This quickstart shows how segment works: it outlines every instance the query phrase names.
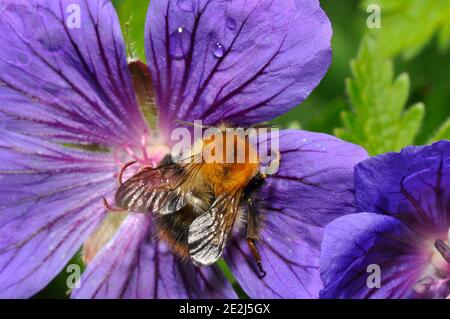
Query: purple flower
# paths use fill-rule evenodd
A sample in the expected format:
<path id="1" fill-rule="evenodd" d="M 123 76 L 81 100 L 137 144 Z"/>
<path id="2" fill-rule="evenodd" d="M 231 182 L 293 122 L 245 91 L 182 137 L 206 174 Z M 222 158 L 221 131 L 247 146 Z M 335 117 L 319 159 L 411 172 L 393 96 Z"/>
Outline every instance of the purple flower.
<path id="1" fill-rule="evenodd" d="M 431 146 L 406 148 L 400 153 L 392 153 L 376 157 L 363 162 L 356 167 L 355 185 L 358 209 L 364 213 L 353 214 L 339 218 L 326 227 L 322 246 L 321 267 L 321 274 L 325 287 L 321 294 L 322 298 L 450 298 L 450 248 L 448 247 L 450 222 L 450 142 L 442 141 Z M 374 287 L 376 280 L 374 276 L 379 276 L 379 285 Z"/>
<path id="2" fill-rule="evenodd" d="M 139 108 L 117 16 L 110 2 L 102 0 L 11 0 L 0 4 L 0 209 L 0 297 L 30 297 L 44 287 L 82 247 L 86 269 L 71 297 L 87 298 L 236 298 L 235 292 L 216 266 L 200 268 L 177 259 L 165 243 L 155 237 L 153 218 L 149 215 L 108 213 L 102 202 L 103 196 L 111 200 L 117 188 L 116 178 L 122 165 L 133 158 L 144 164 L 156 165 L 170 149 L 169 135 L 179 120 L 190 121 L 203 120 L 205 124 L 216 125 L 225 122 L 234 126 L 250 125 L 276 117 L 304 100 L 321 80 L 329 66 L 331 27 L 317 0 L 285 0 L 185 1 L 151 0 L 145 37 L 148 63 L 156 93 L 158 119 L 157 128 L 148 126 Z M 258 245 L 268 275 L 261 281 L 254 270 L 254 262 L 242 240 L 237 237 L 230 242 L 226 257 L 233 274 L 250 297 L 317 297 L 321 286 L 318 269 L 322 227 L 337 216 L 354 212 L 352 167 L 367 156 L 363 149 L 330 136 L 299 131 L 280 132 L 281 165 L 278 173 L 268 178 L 254 200 L 266 221 Z M 68 19 L 76 19 L 79 12 L 80 24 Z"/>

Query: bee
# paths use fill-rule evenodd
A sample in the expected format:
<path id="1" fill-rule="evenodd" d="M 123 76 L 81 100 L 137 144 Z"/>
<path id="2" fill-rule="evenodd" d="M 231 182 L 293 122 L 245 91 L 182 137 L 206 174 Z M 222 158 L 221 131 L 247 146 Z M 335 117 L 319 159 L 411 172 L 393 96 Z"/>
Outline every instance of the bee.
<path id="1" fill-rule="evenodd" d="M 106 207 L 111 210 L 123 210 L 141 213 L 155 213 L 157 235 L 169 245 L 175 254 L 185 259 L 191 259 L 196 266 L 208 266 L 214 264 L 222 255 L 228 242 L 233 235 L 233 229 L 242 216 L 246 216 L 246 238 L 250 251 L 254 258 L 261 278 L 266 275 L 256 245 L 259 236 L 260 220 L 257 215 L 251 195 L 265 183 L 266 175 L 261 173 L 259 160 L 254 147 L 247 136 L 234 135 L 232 139 L 227 138 L 226 127 L 220 126 L 221 134 L 202 139 L 200 143 L 207 148 L 224 151 L 212 160 L 204 159 L 198 160 L 199 153 L 192 155 L 189 161 L 173 162 L 171 154 L 166 155 L 157 168 L 144 167 L 135 175 L 120 185 L 115 195 L 115 201 L 118 208 L 113 208 L 104 200 Z M 124 170 L 135 162 L 125 165 L 119 176 L 120 181 Z M 230 151 L 233 155 L 231 162 L 227 156 Z M 246 154 L 239 161 L 239 154 Z"/>

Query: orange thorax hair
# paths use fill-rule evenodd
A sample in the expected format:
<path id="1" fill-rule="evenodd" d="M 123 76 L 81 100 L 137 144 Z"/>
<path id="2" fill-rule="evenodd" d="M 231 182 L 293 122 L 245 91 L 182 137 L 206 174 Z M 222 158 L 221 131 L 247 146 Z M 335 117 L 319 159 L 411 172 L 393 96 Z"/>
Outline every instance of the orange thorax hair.
<path id="1" fill-rule="evenodd" d="M 201 170 L 203 177 L 211 186 L 215 195 L 226 194 L 232 194 L 237 191 L 242 190 L 247 186 L 250 181 L 259 171 L 259 160 L 256 149 L 251 144 L 247 136 L 223 131 L 222 129 L 222 134 L 213 135 L 203 140 L 203 164 Z"/>

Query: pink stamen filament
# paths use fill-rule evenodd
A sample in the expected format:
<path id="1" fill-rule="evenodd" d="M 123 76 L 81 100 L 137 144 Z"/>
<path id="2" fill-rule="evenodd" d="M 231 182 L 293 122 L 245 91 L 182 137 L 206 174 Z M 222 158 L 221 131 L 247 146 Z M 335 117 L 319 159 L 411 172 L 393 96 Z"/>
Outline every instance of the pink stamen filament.
<path id="1" fill-rule="evenodd" d="M 144 133 L 141 138 L 141 146 L 144 162 L 148 162 L 149 160 L 149 154 L 148 156 L 146 145 L 147 147 L 147 135 L 148 133 L 145 129 Z"/>
<path id="2" fill-rule="evenodd" d="M 127 145 L 125 145 L 124 148 L 128 155 L 132 157 L 135 160 L 140 163 L 144 163 L 142 159 L 138 157 L 136 153 Z"/>

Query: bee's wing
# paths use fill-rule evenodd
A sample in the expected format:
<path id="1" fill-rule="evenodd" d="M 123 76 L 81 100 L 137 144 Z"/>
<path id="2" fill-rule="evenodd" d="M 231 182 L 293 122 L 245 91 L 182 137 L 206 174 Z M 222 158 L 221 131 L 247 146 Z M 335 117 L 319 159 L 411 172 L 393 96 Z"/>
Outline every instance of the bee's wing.
<path id="1" fill-rule="evenodd" d="M 121 208 L 135 212 L 147 213 L 152 212 L 156 212 L 163 215 L 173 213 L 179 210 L 185 206 L 187 202 L 187 195 L 190 193 L 192 174 L 196 174 L 198 170 L 197 164 L 188 164 L 184 166 L 176 164 L 171 164 L 157 168 L 144 170 L 125 182 L 118 190 L 115 197 L 116 204 Z"/>
<path id="2" fill-rule="evenodd" d="M 216 262 L 221 256 L 226 246 L 227 241 L 230 236 L 239 207 L 240 193 L 233 196 L 230 195 L 218 197 L 211 206 L 209 210 L 194 220 L 190 226 L 189 231 L 188 240 L 190 256 L 196 265 L 207 266 Z"/>

